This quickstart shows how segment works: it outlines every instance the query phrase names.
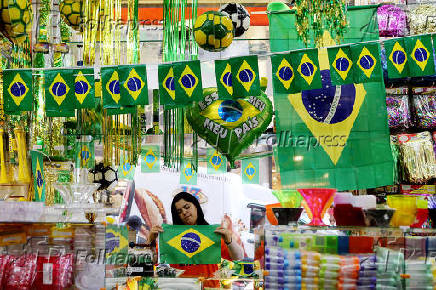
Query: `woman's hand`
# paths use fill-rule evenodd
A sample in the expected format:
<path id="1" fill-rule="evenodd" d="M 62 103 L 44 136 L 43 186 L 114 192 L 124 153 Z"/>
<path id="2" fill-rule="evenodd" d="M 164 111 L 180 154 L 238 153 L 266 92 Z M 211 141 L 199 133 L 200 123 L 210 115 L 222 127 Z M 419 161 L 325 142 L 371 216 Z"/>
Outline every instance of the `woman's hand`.
<path id="1" fill-rule="evenodd" d="M 148 242 L 151 243 L 155 242 L 157 238 L 159 233 L 164 231 L 160 225 L 154 225 L 150 230 L 148 238 Z"/>
<path id="2" fill-rule="evenodd" d="M 228 229 L 221 226 L 215 230 L 215 234 L 216 233 L 220 234 L 223 238 L 223 239 L 226 244 L 230 244 L 232 241 L 232 231 L 231 231 Z"/>

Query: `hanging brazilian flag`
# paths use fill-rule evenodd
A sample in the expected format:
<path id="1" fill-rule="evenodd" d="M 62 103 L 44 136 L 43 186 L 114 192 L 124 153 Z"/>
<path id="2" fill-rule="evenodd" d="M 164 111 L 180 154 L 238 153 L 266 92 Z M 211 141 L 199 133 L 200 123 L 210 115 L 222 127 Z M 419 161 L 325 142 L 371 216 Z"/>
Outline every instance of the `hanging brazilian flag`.
<path id="1" fill-rule="evenodd" d="M 11 112 L 29 111 L 33 111 L 33 96 L 32 91 L 33 85 L 32 74 L 32 70 L 15 70 L 7 69 L 3 71 L 3 90 L 4 106 L 4 110 L 7 114 Z"/>
<path id="2" fill-rule="evenodd" d="M 122 65 L 118 67 L 118 71 L 120 80 L 120 93 L 123 97 L 121 99 L 120 104 L 124 106 L 143 105 L 148 105 L 148 95 L 147 78 L 146 65 L 140 64 L 142 65 Z"/>
<path id="3" fill-rule="evenodd" d="M 60 111 L 46 110 L 46 117 L 75 117 L 75 110 L 68 110 Z"/>
<path id="4" fill-rule="evenodd" d="M 353 58 L 356 64 L 354 67 L 354 83 L 378 82 L 383 80 L 382 68 L 380 58 L 380 47 L 378 42 L 374 42 L 372 43 L 367 43 L 355 44 L 351 45 L 351 50 Z"/>
<path id="5" fill-rule="evenodd" d="M 230 62 L 229 60 L 215 60 L 215 73 L 218 92 L 220 99 L 232 99 L 233 91 L 232 81 L 233 82 L 232 76 L 232 72 Z"/>
<path id="6" fill-rule="evenodd" d="M 61 114 L 63 114 L 67 111 L 71 111 L 75 109 L 76 102 L 75 101 L 74 81 L 73 70 L 69 69 L 58 69 L 56 70 L 48 70 L 44 72 L 45 80 L 45 105 L 46 111 L 57 111 Z"/>
<path id="7" fill-rule="evenodd" d="M 34 201 L 45 201 L 45 180 L 44 173 L 43 160 L 43 156 L 41 152 L 37 151 L 31 151 L 32 171 L 34 182 L 34 189 L 35 193 L 34 197 Z"/>
<path id="8" fill-rule="evenodd" d="M 321 79 L 319 63 L 318 58 L 318 49 L 307 49 L 301 51 L 291 52 L 291 56 L 292 66 L 296 68 L 296 76 L 299 87 L 305 90 L 318 89 L 322 87 L 321 83 Z"/>
<path id="9" fill-rule="evenodd" d="M 178 62 L 173 64 L 174 70 L 175 81 L 176 89 L 176 97 L 175 101 L 177 105 L 186 105 L 190 104 L 195 101 L 199 101 L 203 96 L 202 78 L 201 73 L 200 60 L 194 60 L 192 61 L 188 61 Z"/>
<path id="10" fill-rule="evenodd" d="M 108 67 L 101 67 L 101 71 L 103 102 L 103 108 L 120 108 L 121 106 L 120 101 L 121 97 L 120 88 L 120 81 L 119 74 L 117 66 L 110 66 Z"/>
<path id="11" fill-rule="evenodd" d="M 128 153 L 121 153 L 120 164 L 118 170 L 118 178 L 121 179 L 133 180 L 134 179 L 135 171 L 135 165 L 131 164 L 130 160 L 129 159 Z"/>
<path id="12" fill-rule="evenodd" d="M 260 182 L 259 163 L 259 159 L 243 159 L 241 162 L 241 167 L 242 183 L 245 184 L 259 184 Z"/>
<path id="13" fill-rule="evenodd" d="M 328 51 L 328 56 L 330 68 L 330 72 L 331 80 L 332 84 L 337 85 L 349 84 L 354 82 L 354 72 L 353 74 L 355 64 L 353 62 L 352 57 L 351 50 L 350 46 L 342 46 L 336 47 L 328 48 L 327 53 Z"/>
<path id="14" fill-rule="evenodd" d="M 145 145 L 147 146 L 142 146 L 141 155 L 141 172 L 143 173 L 147 173 L 160 172 L 160 146 L 158 145 Z"/>
<path id="15" fill-rule="evenodd" d="M 404 38 L 395 39 L 384 41 L 384 46 L 386 54 L 387 62 L 387 67 L 388 77 L 392 79 L 399 78 L 404 78 L 409 76 L 409 68 L 408 61 L 409 61 L 405 46 Z"/>
<path id="16" fill-rule="evenodd" d="M 197 183 L 197 173 L 194 168 L 191 161 L 187 160 L 185 160 L 182 165 L 180 171 L 180 184 L 196 185 Z"/>
<path id="17" fill-rule="evenodd" d="M 200 63 L 197 59 L 193 61 L 185 61 L 168 64 L 159 65 L 158 70 L 160 101 L 161 105 L 174 106 L 185 106 L 201 99 L 203 95 L 202 81 Z"/>
<path id="18" fill-rule="evenodd" d="M 163 232 L 159 234 L 159 247 L 160 263 L 171 264 L 185 264 L 189 265 L 196 264 L 219 264 L 221 261 L 221 236 L 214 232 L 219 225 L 197 225 L 193 226 L 177 225 L 172 225 L 162 224 Z"/>
<path id="19" fill-rule="evenodd" d="M 93 168 L 95 165 L 95 163 L 94 142 L 93 141 L 89 142 L 77 142 L 76 145 L 76 168 Z"/>
<path id="20" fill-rule="evenodd" d="M 95 107 L 95 90 L 94 69 L 92 68 L 86 68 L 82 69 L 73 69 L 74 84 L 74 88 L 76 103 L 76 108 L 79 109 L 85 108 L 94 109 Z"/>
<path id="21" fill-rule="evenodd" d="M 275 54 L 271 56 L 272 70 L 273 84 L 275 93 L 295 93 L 301 91 L 301 88 L 299 87 L 295 76 L 296 72 L 296 68 L 292 66 L 291 54 L 287 53 L 285 54 Z"/>
<path id="22" fill-rule="evenodd" d="M 433 53 L 433 47 L 431 37 L 431 35 L 422 35 L 424 36 L 405 37 L 405 44 L 409 59 L 409 72 L 411 77 L 429 76 L 435 74 L 435 69 Z"/>
<path id="23" fill-rule="evenodd" d="M 207 153 L 207 174 L 219 174 L 226 173 L 227 171 L 227 160 L 224 156 L 214 149 L 212 148 L 208 148 Z"/>
<path id="24" fill-rule="evenodd" d="M 233 93 L 233 98 L 240 98 L 248 96 L 257 96 L 261 94 L 260 85 L 260 80 L 258 66 L 258 55 L 251 55 L 249 56 L 245 56 L 232 58 L 229 60 L 231 68 L 232 79 Z"/>

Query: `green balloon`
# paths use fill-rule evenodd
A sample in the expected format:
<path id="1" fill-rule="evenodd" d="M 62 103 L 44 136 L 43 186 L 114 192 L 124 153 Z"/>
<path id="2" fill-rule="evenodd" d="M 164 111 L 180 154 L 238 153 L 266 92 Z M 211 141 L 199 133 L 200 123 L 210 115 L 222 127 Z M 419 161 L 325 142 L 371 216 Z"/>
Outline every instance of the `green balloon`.
<path id="1" fill-rule="evenodd" d="M 202 100 L 193 104 L 187 111 L 187 120 L 195 132 L 209 144 L 222 154 L 227 157 L 233 169 L 234 163 L 240 153 L 250 145 L 266 130 L 272 119 L 273 111 L 271 102 L 263 91 L 260 96 L 254 96 L 240 99 L 226 100 L 221 100 L 216 92 L 211 93 L 213 94 L 205 95 Z"/>

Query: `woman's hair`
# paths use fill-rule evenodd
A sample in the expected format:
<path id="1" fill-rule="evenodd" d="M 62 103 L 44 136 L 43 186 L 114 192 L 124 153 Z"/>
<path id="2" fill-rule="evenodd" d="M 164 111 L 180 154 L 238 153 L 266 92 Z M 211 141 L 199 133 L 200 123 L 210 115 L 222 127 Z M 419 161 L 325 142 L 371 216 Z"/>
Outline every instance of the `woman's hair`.
<path id="1" fill-rule="evenodd" d="M 176 208 L 175 203 L 181 200 L 182 199 L 193 204 L 196 207 L 197 211 L 197 225 L 209 225 L 209 224 L 204 218 L 204 214 L 197 198 L 190 194 L 186 192 L 179 192 L 173 199 L 171 206 L 171 211 L 172 215 L 173 225 L 184 225 L 184 224 L 179 215 Z"/>

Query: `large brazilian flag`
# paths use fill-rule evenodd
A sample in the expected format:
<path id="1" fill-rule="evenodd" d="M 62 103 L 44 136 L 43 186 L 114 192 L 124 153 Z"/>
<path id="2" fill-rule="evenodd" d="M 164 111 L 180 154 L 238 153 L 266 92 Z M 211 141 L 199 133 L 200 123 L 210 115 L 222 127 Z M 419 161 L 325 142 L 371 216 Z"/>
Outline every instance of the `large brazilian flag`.
<path id="1" fill-rule="evenodd" d="M 294 94 L 274 93 L 274 99 L 276 111 L 277 137 L 278 142 L 275 152 L 276 163 L 280 170 L 282 186 L 288 188 L 330 187 L 339 190 L 349 190 L 371 188 L 393 184 L 393 163 L 389 140 L 389 133 L 385 100 L 385 87 L 383 81 L 356 83 L 356 77 L 353 83 L 338 85 L 332 85 L 331 71 L 334 69 L 329 62 L 327 48 L 319 48 L 318 55 L 322 88 L 302 91 Z M 275 52 L 292 50 L 305 47 L 297 38 L 297 32 L 289 27 L 295 27 L 295 14 L 284 4 L 272 3 L 268 6 L 270 26 L 270 48 Z M 342 44 L 378 40 L 377 6 L 349 7 L 348 14 L 349 27 Z M 325 31 L 322 45 L 326 47 L 336 45 L 329 33 Z M 375 58 L 379 61 L 380 57 L 378 54 Z"/>

